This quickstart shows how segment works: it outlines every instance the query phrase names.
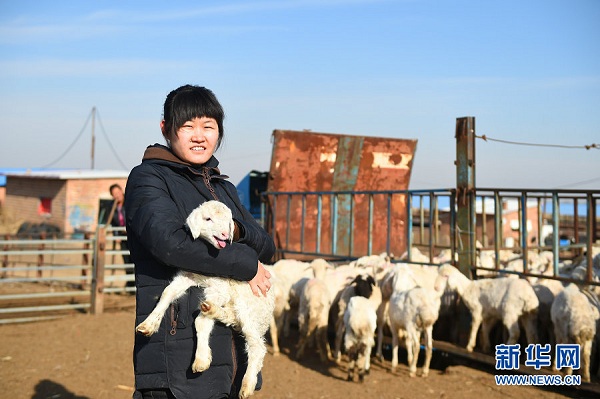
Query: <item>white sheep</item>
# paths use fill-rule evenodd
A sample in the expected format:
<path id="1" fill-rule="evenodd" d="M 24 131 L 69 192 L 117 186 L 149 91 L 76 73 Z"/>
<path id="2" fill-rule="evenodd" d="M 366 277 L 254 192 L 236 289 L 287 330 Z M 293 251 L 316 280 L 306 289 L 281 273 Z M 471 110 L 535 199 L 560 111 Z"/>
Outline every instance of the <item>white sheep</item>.
<path id="1" fill-rule="evenodd" d="M 548 344 L 555 345 L 555 340 L 554 329 L 551 318 L 551 307 L 556 297 L 564 288 L 562 282 L 558 280 L 548 279 L 538 279 L 532 286 L 539 300 L 538 317 L 538 336 L 540 344 Z"/>
<path id="2" fill-rule="evenodd" d="M 404 337 L 410 377 L 416 376 L 418 356 L 420 348 L 421 335 L 424 334 L 426 355 L 422 370 L 422 377 L 428 377 L 433 347 L 433 326 L 438 319 L 441 300 L 443 290 L 439 291 L 417 286 L 408 289 L 404 288 L 416 284 L 413 276 L 405 270 L 397 269 L 394 278 L 394 290 L 390 298 L 388 311 L 389 323 L 392 334 L 392 372 L 394 372 L 398 364 L 398 346 L 400 337 Z"/>
<path id="3" fill-rule="evenodd" d="M 600 303 L 597 298 L 593 293 L 580 290 L 576 284 L 570 284 L 556 296 L 551 308 L 551 315 L 557 344 L 576 344 L 580 345 L 581 351 L 581 363 L 580 370 L 582 381 L 586 382 L 590 382 L 590 361 L 593 341 L 597 331 L 597 324 L 600 317 Z M 570 375 L 572 372 L 572 368 L 567 368 L 566 373 Z M 558 366 L 554 364 L 555 369 Z"/>
<path id="4" fill-rule="evenodd" d="M 293 259 L 283 259 L 278 261 L 273 265 L 264 265 L 272 274 L 271 285 L 271 291 L 273 291 L 275 298 L 275 305 L 271 325 L 269 330 L 270 334 L 273 353 L 276 357 L 280 353 L 279 340 L 279 335 L 282 330 L 285 337 L 289 336 L 289 326 L 292 312 L 297 312 L 297 300 L 294 309 L 290 306 L 290 294 L 292 286 L 298 281 L 304 278 L 309 278 L 314 276 L 313 270 L 308 262 L 304 262 Z"/>
<path id="5" fill-rule="evenodd" d="M 350 299 L 343 315 L 343 322 L 345 331 L 344 336 L 344 344 L 349 360 L 347 380 L 353 382 L 355 369 L 358 367 L 358 377 L 360 382 L 364 382 L 364 376 L 369 372 L 371 351 L 375 343 L 374 338 L 377 320 L 376 311 L 376 306 L 374 302 L 362 296 L 353 296 Z"/>
<path id="6" fill-rule="evenodd" d="M 491 352 L 489 335 L 496 321 L 501 320 L 509 333 L 508 344 L 514 344 L 518 342 L 520 334 L 519 319 L 523 322 L 528 343 L 538 343 L 537 332 L 537 313 L 539 305 L 538 299 L 530 283 L 522 279 L 505 278 L 483 279 L 471 281 L 455 267 L 447 264 L 439 267 L 439 274 L 436 284 L 436 290 L 442 291 L 446 286 L 457 293 L 470 311 L 472 318 L 469 340 L 466 348 L 470 353 L 475 348 L 478 329 L 482 325 L 482 346 L 484 352 Z"/>
<path id="7" fill-rule="evenodd" d="M 302 358 L 306 346 L 311 340 L 315 339 L 319 350 L 321 361 L 324 362 L 331 358 L 331 352 L 327 337 L 328 316 L 330 305 L 330 294 L 326 284 L 322 279 L 317 278 L 313 278 L 306 281 L 300 296 L 298 314 L 299 338 L 296 355 L 297 360 Z"/>
<path id="8" fill-rule="evenodd" d="M 333 356 L 338 365 L 341 360 L 341 347 L 344 336 L 345 326 L 344 314 L 351 298 L 355 296 L 361 296 L 366 298 L 370 298 L 374 292 L 375 287 L 380 300 L 375 300 L 375 311 L 381 301 L 381 291 L 376 285 L 375 279 L 369 275 L 358 275 L 351 283 L 346 286 L 343 290 L 339 292 L 330 309 L 329 322 L 334 325 L 335 335 L 335 340 Z"/>
<path id="9" fill-rule="evenodd" d="M 384 327 L 389 324 L 389 302 L 391 297 L 394 292 L 406 291 L 417 286 L 433 287 L 435 281 L 431 282 L 430 270 L 438 270 L 434 267 L 403 263 L 398 263 L 393 265 L 378 282 L 381 292 L 382 299 L 377 311 L 377 340 L 376 357 L 383 361 L 383 349 Z"/>
<path id="10" fill-rule="evenodd" d="M 248 365 L 242 381 L 239 398 L 247 398 L 253 394 L 257 381 L 257 376 L 261 369 L 267 351 L 264 337 L 272 319 L 274 304 L 274 296 L 272 290 L 265 296 L 255 296 L 247 282 L 217 277 L 210 277 L 181 270 L 163 292 L 157 305 L 148 317 L 136 327 L 136 331 L 144 335 L 149 336 L 157 332 L 163 317 L 170 304 L 181 296 L 193 285 L 203 288 L 204 297 L 200 305 L 201 312 L 194 321 L 197 338 L 197 346 L 191 371 L 201 372 L 209 368 L 212 360 L 212 355 L 209 343 L 210 335 L 216 320 L 241 331 L 246 341 L 246 351 L 248 355 Z M 232 242 L 234 227 L 231 210 L 222 203 L 215 201 L 207 201 L 192 211 L 186 221 L 194 239 L 201 237 L 218 249 L 225 247 L 227 241 Z"/>

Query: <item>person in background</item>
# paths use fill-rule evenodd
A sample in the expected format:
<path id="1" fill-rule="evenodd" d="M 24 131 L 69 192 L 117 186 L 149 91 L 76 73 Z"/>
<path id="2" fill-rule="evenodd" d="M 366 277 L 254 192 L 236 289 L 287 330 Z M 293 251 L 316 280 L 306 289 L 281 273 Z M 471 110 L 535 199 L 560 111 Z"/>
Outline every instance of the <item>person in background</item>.
<path id="1" fill-rule="evenodd" d="M 109 189 L 110 193 L 114 200 L 112 217 L 110 221 L 111 226 L 116 227 L 125 227 L 124 193 L 122 187 L 118 184 L 112 184 Z M 129 252 L 129 249 L 126 237 L 126 232 L 122 231 L 114 231 L 113 235 L 124 237 L 119 242 L 121 250 Z M 131 263 L 130 256 L 128 253 L 122 255 L 123 261 L 126 265 Z M 130 267 L 125 268 L 126 274 L 134 274 L 134 269 Z M 135 286 L 135 281 L 126 281 L 126 287 L 131 287 Z"/>
<path id="2" fill-rule="evenodd" d="M 136 325 L 143 321 L 155 306 L 163 291 L 178 271 L 183 270 L 247 282 L 254 295 L 265 295 L 270 287 L 270 274 L 263 264 L 269 262 L 275 253 L 275 246 L 272 239 L 240 202 L 235 186 L 218 170 L 219 163 L 214 154 L 223 140 L 223 108 L 211 90 L 200 86 L 184 85 L 170 92 L 165 100 L 160 128 L 167 145 L 155 144 L 147 147 L 140 165 L 136 166 L 130 173 L 125 192 L 126 226 L 131 257 L 135 265 L 136 301 Z M 201 373 L 194 373 L 191 368 L 196 346 L 194 320 L 199 311 L 199 301 L 202 296 L 201 287 L 192 287 L 168 309 L 157 333 L 149 337 L 136 333 L 133 354 L 135 381 L 134 399 L 151 398 L 202 399 L 215 398 L 237 398 L 247 362 L 243 335 L 217 321 L 210 337 L 212 360 L 210 367 Z M 219 251 L 203 240 L 194 240 L 186 224 L 186 218 L 200 204 L 209 200 L 219 200 L 231 209 L 235 224 L 232 242 Z M 261 387 L 262 377 L 259 372 L 257 390 Z"/>

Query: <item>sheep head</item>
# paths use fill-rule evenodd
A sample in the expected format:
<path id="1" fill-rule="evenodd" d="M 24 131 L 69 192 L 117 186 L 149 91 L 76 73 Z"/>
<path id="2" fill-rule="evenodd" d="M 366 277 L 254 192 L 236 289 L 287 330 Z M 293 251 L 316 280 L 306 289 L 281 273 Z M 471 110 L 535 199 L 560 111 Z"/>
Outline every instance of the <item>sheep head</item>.
<path id="1" fill-rule="evenodd" d="M 202 238 L 217 249 L 221 249 L 225 247 L 227 242 L 231 243 L 233 239 L 234 228 L 235 228 L 231 210 L 224 204 L 218 201 L 211 200 L 203 203 L 191 212 L 186 221 L 194 239 Z"/>

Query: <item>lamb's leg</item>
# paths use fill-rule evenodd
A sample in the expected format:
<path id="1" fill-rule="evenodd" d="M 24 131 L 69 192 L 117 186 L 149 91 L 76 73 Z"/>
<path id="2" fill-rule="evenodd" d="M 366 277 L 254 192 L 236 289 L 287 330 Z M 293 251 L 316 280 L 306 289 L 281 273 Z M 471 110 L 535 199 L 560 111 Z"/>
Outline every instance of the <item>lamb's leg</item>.
<path id="1" fill-rule="evenodd" d="M 215 323 L 215 320 L 201 313 L 196 318 L 194 323 L 196 328 L 197 344 L 194 361 L 192 367 L 192 372 L 201 372 L 209 368 L 212 361 L 212 353 L 209 344 L 209 338 Z"/>
<path id="2" fill-rule="evenodd" d="M 379 360 L 383 362 L 382 346 L 383 344 L 384 332 L 383 332 L 386 322 L 387 306 L 388 302 L 386 301 L 380 304 L 377 310 L 377 341 L 376 356 Z"/>
<path id="3" fill-rule="evenodd" d="M 271 342 L 273 350 L 273 355 L 277 357 L 280 353 L 280 349 L 278 341 L 278 332 L 280 331 L 278 327 L 278 323 L 276 321 L 274 317 L 271 319 L 270 326 L 270 332 Z"/>
<path id="4" fill-rule="evenodd" d="M 581 366 L 580 370 L 581 378 L 583 382 L 590 382 L 590 363 L 592 348 L 592 340 L 587 340 L 581 343 Z"/>
<path id="5" fill-rule="evenodd" d="M 392 327 L 392 352 L 391 367 L 391 371 L 394 372 L 398 364 L 398 356 L 399 334 L 399 330 L 396 328 Z"/>
<path id="6" fill-rule="evenodd" d="M 300 335 L 297 347 L 296 357 L 297 359 L 301 359 L 303 357 L 305 348 L 307 344 L 307 342 L 311 340 L 313 335 L 313 332 L 306 329 L 301 329 L 300 331 Z"/>
<path id="7" fill-rule="evenodd" d="M 482 316 L 479 314 L 472 314 L 472 320 L 470 334 L 468 343 L 466 349 L 468 352 L 472 352 L 476 344 L 477 333 L 482 322 Z"/>
<path id="8" fill-rule="evenodd" d="M 341 346 L 345 328 L 343 320 L 343 316 L 341 321 L 339 317 L 336 323 L 336 331 L 334 351 L 333 357 L 335 361 L 338 366 L 341 362 Z"/>
<path id="9" fill-rule="evenodd" d="M 358 354 L 357 362 L 358 368 L 358 378 L 360 383 L 363 383 L 366 371 L 365 367 L 366 363 L 366 356 L 365 352 L 363 352 L 364 347 L 361 346 L 361 348 Z"/>
<path id="10" fill-rule="evenodd" d="M 538 317 L 537 312 L 533 311 L 525 314 L 522 317 L 522 319 L 525 331 L 528 344 L 535 344 L 539 343 L 538 331 L 537 326 L 537 321 Z"/>
<path id="11" fill-rule="evenodd" d="M 331 352 L 329 344 L 327 337 L 327 325 L 323 326 L 318 326 L 316 333 L 317 346 L 319 350 L 320 354 L 320 358 L 321 362 L 325 363 L 329 359 L 331 358 Z"/>
<path id="12" fill-rule="evenodd" d="M 262 336 L 259 332 L 254 329 L 247 329 L 243 328 L 242 331 L 246 341 L 246 351 L 248 355 L 248 365 L 242 381 L 239 397 L 241 399 L 245 399 L 253 394 L 257 383 L 257 378 L 258 374 L 262 368 L 265 355 L 267 351 L 265 343 Z"/>
<path id="13" fill-rule="evenodd" d="M 493 328 L 497 320 L 487 318 L 483 320 L 481 327 L 481 335 L 482 349 L 484 353 L 490 353 L 491 351 L 490 335 Z"/>
<path id="14" fill-rule="evenodd" d="M 512 345 L 518 343 L 520 335 L 520 329 L 517 315 L 508 314 L 503 316 L 503 322 L 509 333 L 509 337 L 507 343 L 508 345 Z"/>
<path id="15" fill-rule="evenodd" d="M 419 347 L 419 341 L 418 334 L 414 326 L 407 326 L 407 332 L 405 340 L 405 344 L 407 351 L 407 358 L 409 369 L 409 377 L 416 377 L 416 367 L 418 359 Z"/>
<path id="16" fill-rule="evenodd" d="M 353 382 L 354 378 L 354 374 L 356 365 L 356 360 L 354 356 L 350 356 L 349 354 L 349 360 L 347 377 L 347 381 Z"/>
<path id="17" fill-rule="evenodd" d="M 187 290 L 189 288 L 196 285 L 195 281 L 184 275 L 177 275 L 169 285 L 165 289 L 161 295 L 160 299 L 156 306 L 148 317 L 136 327 L 136 331 L 146 336 L 149 336 L 157 332 L 159 328 L 164 315 L 171 303 L 182 296 Z"/>
<path id="18" fill-rule="evenodd" d="M 433 343 L 432 334 L 433 326 L 429 326 L 424 329 L 425 337 L 425 341 L 426 347 L 425 358 L 422 370 L 422 377 L 427 377 L 429 373 L 432 356 L 432 349 Z"/>
<path id="19" fill-rule="evenodd" d="M 365 373 L 368 374 L 370 373 L 370 361 L 372 350 L 372 344 L 367 344 L 365 355 L 366 359 L 365 360 L 365 364 L 364 369 L 365 367 Z"/>

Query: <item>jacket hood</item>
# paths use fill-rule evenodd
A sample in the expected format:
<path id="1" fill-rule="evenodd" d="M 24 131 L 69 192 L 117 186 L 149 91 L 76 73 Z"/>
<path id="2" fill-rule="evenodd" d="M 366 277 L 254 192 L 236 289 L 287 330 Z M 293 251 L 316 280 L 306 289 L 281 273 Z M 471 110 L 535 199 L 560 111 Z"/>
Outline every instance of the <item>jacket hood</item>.
<path id="1" fill-rule="evenodd" d="M 213 155 L 206 163 L 200 166 L 195 166 L 182 160 L 173 153 L 170 148 L 157 143 L 147 147 L 143 156 L 142 162 L 154 160 L 157 161 L 163 161 L 170 164 L 173 167 L 179 167 L 190 170 L 193 174 L 201 174 L 204 169 L 208 169 L 209 175 L 213 178 L 218 178 L 227 179 L 228 175 L 221 175 L 219 168 L 218 169 L 219 162 Z"/>

